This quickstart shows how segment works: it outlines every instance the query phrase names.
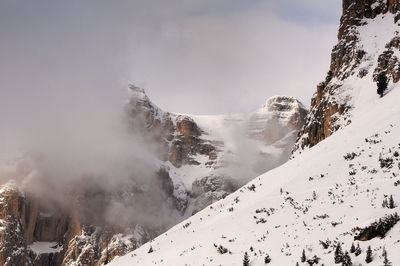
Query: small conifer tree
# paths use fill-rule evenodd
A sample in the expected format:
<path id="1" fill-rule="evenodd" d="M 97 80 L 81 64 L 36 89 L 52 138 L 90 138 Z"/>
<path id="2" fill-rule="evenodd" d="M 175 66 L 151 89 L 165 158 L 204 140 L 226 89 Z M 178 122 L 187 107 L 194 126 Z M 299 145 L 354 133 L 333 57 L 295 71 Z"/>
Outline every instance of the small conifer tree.
<path id="1" fill-rule="evenodd" d="M 389 207 L 387 206 L 389 205 L 387 200 L 386 197 L 385 197 L 382 203 L 382 207 L 385 208 Z"/>
<path id="2" fill-rule="evenodd" d="M 335 264 L 341 263 L 343 260 L 343 254 L 342 250 L 341 245 L 339 242 L 338 245 L 336 247 L 334 254 L 334 260 Z"/>
<path id="3" fill-rule="evenodd" d="M 301 262 L 303 262 L 303 264 L 306 260 L 305 250 L 303 249 L 301 258 Z"/>
<path id="4" fill-rule="evenodd" d="M 352 266 L 352 263 L 351 258 L 348 252 L 346 251 L 342 258 L 342 266 Z"/>
<path id="5" fill-rule="evenodd" d="M 354 251 L 355 256 L 359 256 L 360 255 L 362 251 L 359 245 L 359 243 L 357 243 L 357 246 L 355 252 Z"/>
<path id="6" fill-rule="evenodd" d="M 271 262 L 271 259 L 269 255 L 267 253 L 264 260 L 265 264 L 267 264 Z"/>
<path id="7" fill-rule="evenodd" d="M 350 249 L 350 253 L 355 253 L 356 249 L 355 245 L 354 244 L 353 242 Z"/>
<path id="8" fill-rule="evenodd" d="M 249 266 L 250 264 L 250 260 L 247 252 L 245 252 L 243 262 L 243 266 Z"/>
<path id="9" fill-rule="evenodd" d="M 153 251 L 153 249 L 151 245 L 148 251 L 148 253 L 152 253 Z"/>
<path id="10" fill-rule="evenodd" d="M 315 191 L 313 191 L 312 196 L 313 200 L 316 200 L 317 199 L 317 195 Z"/>
<path id="11" fill-rule="evenodd" d="M 366 260 L 365 258 L 366 263 L 368 263 L 372 262 L 373 258 L 372 260 L 372 251 L 371 246 L 368 246 L 366 254 Z"/>
<path id="12" fill-rule="evenodd" d="M 387 253 L 386 249 L 384 247 L 382 255 L 384 259 L 383 263 L 385 263 L 382 265 L 387 266 L 392 266 L 392 263 L 388 260 Z"/>
<path id="13" fill-rule="evenodd" d="M 378 75 L 377 80 L 377 92 L 382 98 L 384 93 L 387 88 L 388 84 L 388 81 L 386 76 L 384 72 L 382 72 Z"/>
<path id="14" fill-rule="evenodd" d="M 389 207 L 391 209 L 395 208 L 394 199 L 393 200 L 393 195 L 390 195 L 389 202 L 388 208 Z"/>

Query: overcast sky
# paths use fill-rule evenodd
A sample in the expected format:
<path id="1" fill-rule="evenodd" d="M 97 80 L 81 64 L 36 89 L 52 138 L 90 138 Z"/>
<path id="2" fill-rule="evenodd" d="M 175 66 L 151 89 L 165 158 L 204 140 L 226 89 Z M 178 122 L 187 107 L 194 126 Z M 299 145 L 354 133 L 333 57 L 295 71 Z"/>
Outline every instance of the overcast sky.
<path id="1" fill-rule="evenodd" d="M 70 0 L 66 1 L 46 0 L 25 1 L 21 0 L 0 0 L 0 112 L 11 120 L 16 114 L 27 115 L 39 109 L 44 113 L 59 109 L 72 110 L 78 114 L 92 108 L 94 116 L 97 111 L 95 106 L 105 113 L 120 109 L 127 94 L 126 89 L 128 82 L 144 87 L 153 102 L 165 110 L 183 113 L 208 114 L 245 112 L 254 110 L 261 106 L 268 97 L 279 94 L 295 96 L 308 106 L 317 83 L 322 80 L 329 67 L 330 51 L 335 44 L 341 9 L 341 0 L 170 0 Z"/>

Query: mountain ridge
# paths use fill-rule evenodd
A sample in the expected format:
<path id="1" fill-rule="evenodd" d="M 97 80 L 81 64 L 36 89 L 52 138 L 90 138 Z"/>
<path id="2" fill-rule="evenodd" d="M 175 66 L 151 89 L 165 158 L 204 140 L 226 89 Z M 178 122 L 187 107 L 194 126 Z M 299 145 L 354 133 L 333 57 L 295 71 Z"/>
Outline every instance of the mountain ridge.
<path id="1" fill-rule="evenodd" d="M 132 124 L 143 123 L 138 127 L 150 129 L 144 135 L 150 135 L 151 141 L 158 144 L 163 150 L 159 157 L 164 167 L 169 173 L 174 184 L 174 194 L 179 200 L 182 208 L 189 203 L 187 191 L 191 191 L 192 185 L 196 185 L 196 191 L 204 190 L 197 185 L 210 186 L 209 182 L 214 183 L 213 188 L 215 192 L 206 190 L 207 198 L 194 203 L 195 207 L 188 206 L 189 211 L 185 217 L 203 208 L 207 205 L 227 195 L 254 176 L 273 168 L 285 162 L 289 157 L 298 131 L 304 122 L 304 118 L 307 112 L 303 104 L 294 98 L 287 96 L 272 96 L 256 112 L 224 115 L 194 115 L 168 112 L 161 109 L 150 100 L 143 89 L 130 84 L 131 95 L 127 108 L 127 114 Z M 253 157 L 257 162 L 248 160 L 244 163 L 245 157 Z M 228 171 L 227 167 L 236 167 Z M 225 187 L 227 191 L 220 188 Z"/>
<path id="2" fill-rule="evenodd" d="M 50 171 L 50 176 L 45 166 L 57 162 L 46 157 L 54 154 L 20 152 L 0 160 L 1 177 L 11 181 L 0 185 L 0 265 L 102 265 L 135 249 L 165 231 L 173 225 L 199 211 L 210 204 L 228 195 L 252 177 L 252 171 L 259 173 L 288 159 L 298 130 L 304 121 L 306 110 L 292 97 L 274 97 L 275 106 L 252 114 L 224 116 L 194 116 L 165 112 L 152 103 L 143 89 L 130 84 L 129 89 L 131 93 L 128 103 L 124 106 L 122 118 L 124 131 L 114 136 L 122 139 L 100 151 L 113 154 L 92 158 L 93 153 L 88 154 L 95 165 L 90 165 L 88 172 L 81 169 L 80 156 L 75 156 L 71 165 L 64 172 Z M 250 155 L 259 158 L 259 169 L 252 169 L 240 159 Z M 96 164 L 110 164 L 110 160 L 115 173 L 96 171 Z M 68 179 L 69 169 L 82 175 Z M 123 146 L 123 158 L 113 156 L 117 151 Z M 268 134 L 269 122 L 273 123 L 274 134 Z M 253 150 L 259 143 L 263 150 Z M 59 180 L 57 173 L 68 180 Z M 133 156 L 137 149 L 141 153 Z M 105 159 L 97 163 L 96 159 Z M 235 164 L 234 169 L 227 169 Z M 243 155 L 237 152 L 246 151 Z M 269 139 L 264 141 L 266 135 Z"/>
<path id="3" fill-rule="evenodd" d="M 344 249 L 349 250 L 352 242 L 356 242 L 354 228 L 358 227 L 363 228 L 384 217 L 395 213 L 399 208 L 389 209 L 380 207 L 386 196 L 395 193 L 396 189 L 394 185 L 398 179 L 400 170 L 397 166 L 399 159 L 393 156 L 400 148 L 395 137 L 400 131 L 398 116 L 400 109 L 396 107 L 389 112 L 385 111 L 385 105 L 395 103 L 400 91 L 397 87 L 384 103 L 380 101 L 378 110 L 383 111 L 384 117 L 374 120 L 367 129 L 364 124 L 377 109 L 366 111 L 364 116 L 329 138 L 283 165 L 255 179 L 236 192 L 217 202 L 126 256 L 117 259 L 110 265 L 129 265 L 133 264 L 156 265 L 241 265 L 245 251 L 249 254 L 252 265 L 264 265 L 264 258 L 268 254 L 272 260 L 271 265 L 294 265 L 300 261 L 302 250 L 306 250 L 307 259 L 317 256 L 320 262 L 326 265 L 333 265 L 333 251 L 337 243 L 341 243 Z M 400 238 L 399 226 L 397 224 L 388 234 L 387 238 L 359 242 L 363 254 L 358 257 L 350 255 L 354 263 L 363 263 L 368 244 L 373 246 L 374 262 L 368 265 L 380 265 L 383 258 L 379 256 L 385 247 L 391 260 L 396 266 L 400 258 L 395 256 Z M 394 166 L 388 170 L 380 165 L 380 157 L 387 158 L 394 158 Z M 320 241 L 328 243 L 327 250 L 321 245 Z M 355 157 L 349 156 L 354 151 Z M 151 246 L 152 252 L 147 253 Z M 399 200 L 395 198 L 396 206 Z M 226 253 L 219 251 L 227 249 Z"/>

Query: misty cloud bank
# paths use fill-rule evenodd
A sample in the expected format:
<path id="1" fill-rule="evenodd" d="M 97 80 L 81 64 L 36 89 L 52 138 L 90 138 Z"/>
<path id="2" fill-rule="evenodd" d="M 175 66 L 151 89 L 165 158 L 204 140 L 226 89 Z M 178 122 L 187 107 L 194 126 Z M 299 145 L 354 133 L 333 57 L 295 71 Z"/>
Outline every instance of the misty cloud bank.
<path id="1" fill-rule="evenodd" d="M 7 149 L 2 149 L 2 169 L 0 176 L 2 184 L 13 177 L 28 196 L 37 199 L 43 207 L 51 212 L 61 209 L 68 213 L 78 203 L 83 220 L 88 223 L 100 225 L 106 224 L 127 227 L 138 223 L 153 226 L 165 225 L 171 222 L 170 216 L 171 206 L 165 202 L 167 196 L 162 187 L 162 183 L 157 174 L 159 170 L 157 154 L 152 153 L 155 149 L 152 143 L 147 142 L 137 131 L 132 131 L 124 114 L 122 106 L 119 115 L 113 116 L 103 112 L 101 106 L 87 105 L 88 110 L 83 112 L 72 109 L 55 109 L 40 115 L 34 109 L 26 118 L 20 117 L 14 134 L 2 139 L 14 139 L 7 144 Z M 37 118 L 32 121 L 32 116 Z"/>
<path id="2" fill-rule="evenodd" d="M 123 87 L 130 81 L 146 89 L 150 97 L 164 110 L 197 114 L 233 113 L 252 111 L 272 95 L 281 94 L 295 96 L 308 106 L 310 96 L 328 68 L 329 60 L 327 56 L 335 42 L 337 23 L 341 8 L 341 1 L 323 0 L 294 0 L 247 1 L 239 0 L 206 1 L 154 0 L 143 1 L 131 0 L 113 1 L 101 0 L 56 2 L 48 0 L 41 0 L 33 2 L 6 0 L 0 2 L 0 31 L 3 37 L 0 50 L 1 108 L 6 110 L 13 104 L 25 105 L 31 101 L 53 96 L 64 90 L 70 91 L 70 97 L 75 98 L 84 91 L 88 91 L 111 106 L 120 104 L 123 94 L 119 87 Z M 195 99 L 205 99 L 201 103 Z"/>

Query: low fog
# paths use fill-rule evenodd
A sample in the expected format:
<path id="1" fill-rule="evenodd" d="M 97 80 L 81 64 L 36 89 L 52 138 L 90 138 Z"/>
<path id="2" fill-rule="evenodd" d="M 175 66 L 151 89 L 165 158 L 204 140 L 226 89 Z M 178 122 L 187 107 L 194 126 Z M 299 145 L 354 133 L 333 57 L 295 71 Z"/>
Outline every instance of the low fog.
<path id="1" fill-rule="evenodd" d="M 83 105 L 67 101 L 61 95 L 53 99 L 51 104 L 32 109 L 25 114 L 18 116 L 14 115 L 12 121 L 7 121 L 2 131 L 1 146 L 2 169 L 0 177 L 3 184 L 13 177 L 28 196 L 39 200 L 41 205 L 50 212 L 61 209 L 67 212 L 73 207 L 78 198 L 84 222 L 101 225 L 108 224 L 119 226 L 128 226 L 138 223 L 154 226 L 171 222 L 166 213 L 169 206 L 163 203 L 166 196 L 157 174 L 159 170 L 155 144 L 147 142 L 137 130 L 133 131 L 123 110 L 123 103 L 115 110 L 108 109 L 92 98 L 79 98 Z"/>

